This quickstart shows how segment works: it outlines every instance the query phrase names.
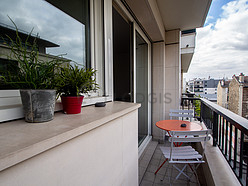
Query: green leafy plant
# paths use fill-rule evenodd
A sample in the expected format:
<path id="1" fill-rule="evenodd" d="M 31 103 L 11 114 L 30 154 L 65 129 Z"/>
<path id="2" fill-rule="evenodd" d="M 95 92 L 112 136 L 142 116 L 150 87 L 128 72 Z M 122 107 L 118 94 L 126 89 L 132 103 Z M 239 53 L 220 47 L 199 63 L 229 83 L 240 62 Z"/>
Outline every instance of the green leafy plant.
<path id="1" fill-rule="evenodd" d="M 55 89 L 55 77 L 54 75 L 56 70 L 61 64 L 67 62 L 60 57 L 55 57 L 52 59 L 45 61 L 39 60 L 39 53 L 37 43 L 37 37 L 31 42 L 29 42 L 32 31 L 27 36 L 23 41 L 19 35 L 18 29 L 15 23 L 10 19 L 14 25 L 16 30 L 16 37 L 17 38 L 13 39 L 7 35 L 6 36 L 9 41 L 7 45 L 10 51 L 10 53 L 6 55 L 9 62 L 9 67 L 11 67 L 15 70 L 8 71 L 4 70 L 0 73 L 0 79 L 1 87 L 5 87 L 17 89 Z"/>
<path id="2" fill-rule="evenodd" d="M 81 68 L 77 65 L 67 64 L 68 65 L 61 66 L 59 70 L 56 74 L 56 87 L 58 95 L 69 96 L 79 96 L 83 93 L 88 93 L 93 90 L 97 90 L 99 88 L 94 77 L 95 77 L 96 71 L 91 68 L 87 69 L 88 68 Z"/>
<path id="3" fill-rule="evenodd" d="M 195 100 L 194 99 L 193 104 L 195 107 L 195 113 L 197 117 L 200 117 L 201 107 L 201 101 L 199 100 Z M 195 96 L 196 98 L 200 98 L 200 96 Z"/>

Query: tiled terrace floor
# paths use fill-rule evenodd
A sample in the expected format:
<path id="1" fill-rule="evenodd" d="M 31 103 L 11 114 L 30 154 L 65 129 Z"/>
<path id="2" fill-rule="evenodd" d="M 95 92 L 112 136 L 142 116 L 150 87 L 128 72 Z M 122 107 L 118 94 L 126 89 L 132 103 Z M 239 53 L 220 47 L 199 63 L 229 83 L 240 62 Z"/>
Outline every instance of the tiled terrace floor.
<path id="1" fill-rule="evenodd" d="M 177 177 L 178 171 L 174 168 L 173 170 L 167 161 L 164 165 L 157 174 L 157 175 L 154 174 L 157 169 L 162 163 L 165 159 L 159 147 L 165 144 L 158 144 L 157 142 L 153 141 L 148 145 L 148 146 L 142 156 L 140 157 L 139 162 L 139 180 L 140 186 L 153 186 L 170 185 L 170 181 L 169 180 L 171 176 L 173 181 L 176 175 Z M 194 186 L 199 185 L 196 180 L 194 175 L 193 174 L 191 181 L 187 180 L 185 176 L 181 175 L 181 176 L 171 184 L 174 186 L 182 186 L 187 185 Z M 187 171 L 190 171 L 188 167 Z"/>

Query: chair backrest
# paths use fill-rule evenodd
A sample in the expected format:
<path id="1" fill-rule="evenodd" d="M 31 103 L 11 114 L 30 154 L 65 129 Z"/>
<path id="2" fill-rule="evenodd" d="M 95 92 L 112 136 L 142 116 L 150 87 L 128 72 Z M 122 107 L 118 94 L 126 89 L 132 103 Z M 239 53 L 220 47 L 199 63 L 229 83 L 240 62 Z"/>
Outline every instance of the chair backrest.
<path id="1" fill-rule="evenodd" d="M 173 116 L 174 117 L 181 117 L 183 121 L 183 118 L 189 118 L 190 120 L 191 121 L 193 117 L 193 110 L 182 110 L 178 109 L 180 110 L 174 109 L 170 109 L 170 113 L 169 114 L 171 120 Z"/>
<path id="2" fill-rule="evenodd" d="M 169 140 L 171 143 L 176 142 L 205 142 L 209 140 L 210 140 L 211 129 L 205 129 L 207 130 L 195 131 L 172 131 L 170 132 L 171 136 L 169 139 Z"/>
<path id="3" fill-rule="evenodd" d="M 210 129 L 205 129 L 207 130 L 195 131 L 171 131 L 171 138 L 170 136 L 169 140 L 171 143 L 170 153 L 172 154 L 172 150 L 174 145 L 178 142 L 203 142 L 203 147 L 201 155 L 202 157 L 202 161 L 205 154 L 205 151 L 206 141 L 209 141 L 210 139 L 210 135 L 212 132 L 212 130 Z M 170 161 L 172 160 L 172 156 L 170 156 Z"/>

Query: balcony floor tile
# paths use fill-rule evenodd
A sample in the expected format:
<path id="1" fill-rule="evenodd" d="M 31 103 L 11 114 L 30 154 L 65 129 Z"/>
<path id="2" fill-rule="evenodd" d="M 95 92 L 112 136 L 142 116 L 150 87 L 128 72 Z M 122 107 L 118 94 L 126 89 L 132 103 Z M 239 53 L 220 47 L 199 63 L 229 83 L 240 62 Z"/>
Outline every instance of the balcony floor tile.
<path id="1" fill-rule="evenodd" d="M 165 185 L 169 185 L 171 176 L 173 181 L 173 186 L 194 186 L 198 185 L 197 181 L 194 175 L 192 175 L 191 180 L 188 180 L 184 175 L 180 175 L 180 176 L 177 181 L 175 178 L 179 173 L 174 167 L 172 170 L 172 165 L 170 165 L 166 162 L 156 175 L 154 174 L 158 167 L 162 164 L 165 159 L 159 147 L 165 144 L 158 144 L 157 146 L 153 148 L 153 152 L 152 152 L 150 147 L 149 150 L 144 152 L 145 154 L 141 157 L 145 158 L 139 161 L 139 172 L 140 172 L 139 176 L 140 186 L 156 186 Z M 186 172 L 187 170 L 187 175 L 191 171 L 189 167 L 187 167 Z M 152 155 L 151 159 L 149 161 L 148 158 L 147 159 L 148 155 Z M 145 174 L 142 176 L 141 172 Z M 178 166 L 182 166 L 184 165 L 180 165 Z M 154 141 L 153 144 L 154 146 Z M 148 153 L 147 155 L 146 152 Z"/>

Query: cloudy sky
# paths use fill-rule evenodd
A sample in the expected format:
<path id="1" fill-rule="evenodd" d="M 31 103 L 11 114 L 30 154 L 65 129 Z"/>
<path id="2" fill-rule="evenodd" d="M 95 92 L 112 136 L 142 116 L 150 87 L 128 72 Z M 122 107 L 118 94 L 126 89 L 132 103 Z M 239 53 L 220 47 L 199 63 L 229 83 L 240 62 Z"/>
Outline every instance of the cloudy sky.
<path id="1" fill-rule="evenodd" d="M 0 0 L 0 23 L 12 26 L 14 26 L 11 22 L 8 16 L 13 20 L 19 29 L 24 31 L 30 33 L 33 28 L 33 34 L 37 34 L 43 39 L 47 40 L 56 44 L 60 45 L 60 47 L 47 48 L 47 53 L 57 56 L 60 55 L 64 55 L 65 58 L 70 59 L 79 63 L 84 64 L 85 60 L 85 38 L 83 33 L 85 32 L 85 28 L 83 24 L 62 12 L 45 1 L 41 0 Z"/>
<path id="2" fill-rule="evenodd" d="M 188 72 L 184 74 L 187 80 L 197 77 L 204 78 L 208 78 L 209 76 L 215 78 L 221 78 L 226 77 L 231 78 L 233 74 L 237 75 L 242 72 L 246 75 L 248 75 L 248 0 L 237 0 L 233 1 L 229 0 L 213 0 L 207 18 L 206 22 L 203 28 L 197 28 L 196 45 L 195 52 L 190 66 Z"/>

